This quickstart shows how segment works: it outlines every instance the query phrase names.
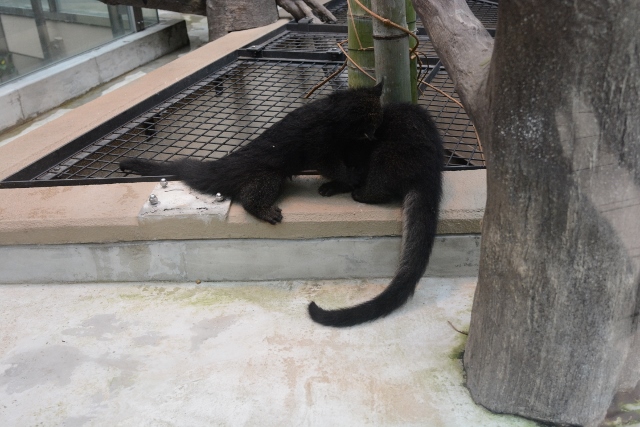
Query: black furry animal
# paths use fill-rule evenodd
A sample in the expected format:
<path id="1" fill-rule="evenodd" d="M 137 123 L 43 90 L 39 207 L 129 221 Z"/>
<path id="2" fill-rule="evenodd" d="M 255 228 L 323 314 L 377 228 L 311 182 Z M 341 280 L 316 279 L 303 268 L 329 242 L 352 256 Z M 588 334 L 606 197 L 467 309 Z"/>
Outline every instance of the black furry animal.
<path id="1" fill-rule="evenodd" d="M 334 93 L 326 98 L 315 101 L 293 111 L 249 143 L 219 160 L 206 162 L 190 159 L 162 163 L 141 159 L 128 159 L 120 162 L 120 170 L 130 171 L 147 176 L 174 176 L 196 190 L 210 194 L 220 193 L 226 197 L 232 197 L 241 203 L 245 210 L 260 219 L 275 224 L 282 221 L 282 211 L 274 204 L 279 196 L 285 179 L 306 170 L 316 170 L 322 175 L 340 183 L 344 191 L 350 191 L 360 184 L 358 175 L 353 173 L 354 168 L 347 169 L 344 163 L 345 153 L 348 145 L 370 140 L 382 119 L 382 108 L 380 102 L 382 83 L 372 88 L 351 89 Z"/>
<path id="2" fill-rule="evenodd" d="M 403 205 L 403 233 L 401 259 L 395 275 L 389 286 L 379 295 L 371 300 L 352 307 L 335 310 L 324 310 L 311 301 L 308 308 L 312 320 L 324 325 L 340 327 L 355 325 L 385 316 L 401 306 L 411 297 L 426 268 L 435 238 L 442 190 L 443 151 L 442 142 L 435 125 L 426 111 L 419 106 L 408 104 L 392 104 L 385 106 L 382 124 L 377 129 L 364 185 L 354 190 L 352 194 L 354 200 L 365 203 L 382 203 L 401 198 Z M 362 167 L 356 163 L 367 159 L 361 155 L 367 150 L 362 150 L 351 154 L 346 163 L 356 161 L 354 168 Z M 328 183 L 323 196 L 338 193 L 341 186 Z"/>

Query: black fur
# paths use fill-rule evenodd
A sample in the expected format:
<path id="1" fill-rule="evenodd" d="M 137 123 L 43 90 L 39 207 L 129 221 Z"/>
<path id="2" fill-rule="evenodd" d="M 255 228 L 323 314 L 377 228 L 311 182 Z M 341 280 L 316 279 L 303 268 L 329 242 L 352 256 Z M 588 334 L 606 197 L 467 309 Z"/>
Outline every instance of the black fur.
<path id="1" fill-rule="evenodd" d="M 401 306 L 411 297 L 426 268 L 435 238 L 442 188 L 443 149 L 441 139 L 435 126 L 427 112 L 418 106 L 407 104 L 392 104 L 385 107 L 383 120 L 375 135 L 375 142 L 369 163 L 365 184 L 352 192 L 353 200 L 365 203 L 383 203 L 399 198 L 403 201 L 403 234 L 401 259 L 395 275 L 389 286 L 379 295 L 371 300 L 352 307 L 335 310 L 324 310 L 311 301 L 308 308 L 311 319 L 324 325 L 341 327 L 355 325 L 385 316 Z M 362 161 L 363 150 L 346 161 Z M 362 167 L 356 163 L 353 167 Z"/>
<path id="2" fill-rule="evenodd" d="M 340 183 L 343 191 L 350 191 L 360 183 L 354 168 L 347 169 L 344 160 L 348 144 L 359 144 L 370 140 L 382 119 L 382 109 L 379 98 L 382 90 L 382 84 L 372 88 L 353 89 L 336 92 L 326 98 L 312 102 L 290 113 L 248 144 L 218 160 L 205 162 L 189 159 L 163 163 L 140 159 L 126 159 L 119 164 L 122 171 L 132 171 L 145 176 L 172 176 L 201 192 L 211 194 L 221 193 L 225 197 L 235 198 L 251 214 L 272 224 L 282 221 L 281 209 L 274 205 L 281 192 L 282 186 L 286 178 L 306 170 L 316 170 L 322 175 Z"/>

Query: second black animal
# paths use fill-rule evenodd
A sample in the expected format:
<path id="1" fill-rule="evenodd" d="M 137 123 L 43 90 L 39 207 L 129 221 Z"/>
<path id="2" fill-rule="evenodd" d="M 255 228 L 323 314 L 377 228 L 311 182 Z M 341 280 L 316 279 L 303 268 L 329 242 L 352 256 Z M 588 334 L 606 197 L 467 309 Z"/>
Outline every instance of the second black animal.
<path id="1" fill-rule="evenodd" d="M 327 326 L 351 326 L 385 316 L 404 304 L 412 295 L 427 266 L 435 238 L 442 190 L 443 147 L 441 139 L 433 121 L 425 110 L 418 106 L 409 104 L 391 104 L 384 107 L 383 121 L 376 132 L 373 146 L 359 147 L 356 152 L 347 152 L 346 163 L 355 162 L 349 166 L 356 170 L 365 170 L 366 178 L 365 184 L 352 192 L 353 200 L 365 203 L 382 203 L 401 198 L 403 205 L 403 229 L 401 257 L 395 276 L 389 285 L 382 293 L 371 300 L 352 307 L 335 310 L 324 310 L 311 301 L 308 309 L 312 320 Z M 321 190 L 321 194 L 328 196 L 341 191 L 340 184 L 327 183 Z M 364 154 L 371 149 L 370 160 Z"/>

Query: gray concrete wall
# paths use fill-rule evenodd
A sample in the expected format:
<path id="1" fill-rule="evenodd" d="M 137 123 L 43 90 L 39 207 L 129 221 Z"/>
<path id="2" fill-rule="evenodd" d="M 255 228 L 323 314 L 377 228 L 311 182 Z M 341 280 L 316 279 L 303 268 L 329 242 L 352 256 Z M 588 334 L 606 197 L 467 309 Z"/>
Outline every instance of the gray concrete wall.
<path id="1" fill-rule="evenodd" d="M 108 282 L 121 281 L 232 281 L 363 278 L 392 277 L 400 255 L 400 237 L 354 237 L 300 240 L 260 239 L 235 239 L 152 241 L 106 244 L 0 246 L 0 283 Z M 480 241 L 479 235 L 443 235 L 437 237 L 426 275 L 440 277 L 468 277 L 477 276 Z"/>
<path id="2" fill-rule="evenodd" d="M 161 23 L 144 31 L 121 38 L 106 45 L 52 66 L 25 76 L 0 87 L 0 131 L 16 125 L 58 106 L 67 101 L 83 94 L 92 88 L 109 81 L 137 67 L 186 45 L 189 43 L 185 22 L 180 20 L 174 20 Z"/>

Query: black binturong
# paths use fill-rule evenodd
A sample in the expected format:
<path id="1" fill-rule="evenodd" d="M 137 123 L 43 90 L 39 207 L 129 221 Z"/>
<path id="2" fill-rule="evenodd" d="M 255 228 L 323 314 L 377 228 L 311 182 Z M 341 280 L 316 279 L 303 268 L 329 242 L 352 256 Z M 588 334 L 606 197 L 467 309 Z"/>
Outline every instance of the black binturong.
<path id="1" fill-rule="evenodd" d="M 373 320 L 387 315 L 407 302 L 412 295 L 427 266 L 435 238 L 442 190 L 443 149 L 441 139 L 433 122 L 427 112 L 418 106 L 407 104 L 392 104 L 385 107 L 382 124 L 378 127 L 369 160 L 359 151 L 352 153 L 347 152 L 346 163 L 355 162 L 351 167 L 364 170 L 366 177 L 364 184 L 352 192 L 353 200 L 365 203 L 382 203 L 397 199 L 402 200 L 403 214 L 403 242 L 400 262 L 394 278 L 383 292 L 371 300 L 352 307 L 333 310 L 324 310 L 311 301 L 308 308 L 311 318 L 322 325 L 341 327 L 350 326 Z M 322 195 L 331 195 L 339 191 L 327 191 L 326 193 Z"/>
<path id="2" fill-rule="evenodd" d="M 158 162 L 142 159 L 128 159 L 120 162 L 120 169 L 126 172 L 133 172 L 147 176 L 172 176 L 198 191 L 209 194 L 219 193 L 240 203 L 247 212 L 262 220 L 275 224 L 282 221 L 282 211 L 274 204 L 280 195 L 285 179 L 306 170 L 316 170 L 322 175 L 338 183 L 342 191 L 350 191 L 360 184 L 359 176 L 345 166 L 344 153 L 349 144 L 359 145 L 371 140 L 375 131 L 382 119 L 382 108 L 380 104 L 381 84 L 371 88 L 352 89 L 336 92 L 326 98 L 315 101 L 293 111 L 243 147 L 218 160 L 204 161 L 185 159 L 174 162 Z"/>

